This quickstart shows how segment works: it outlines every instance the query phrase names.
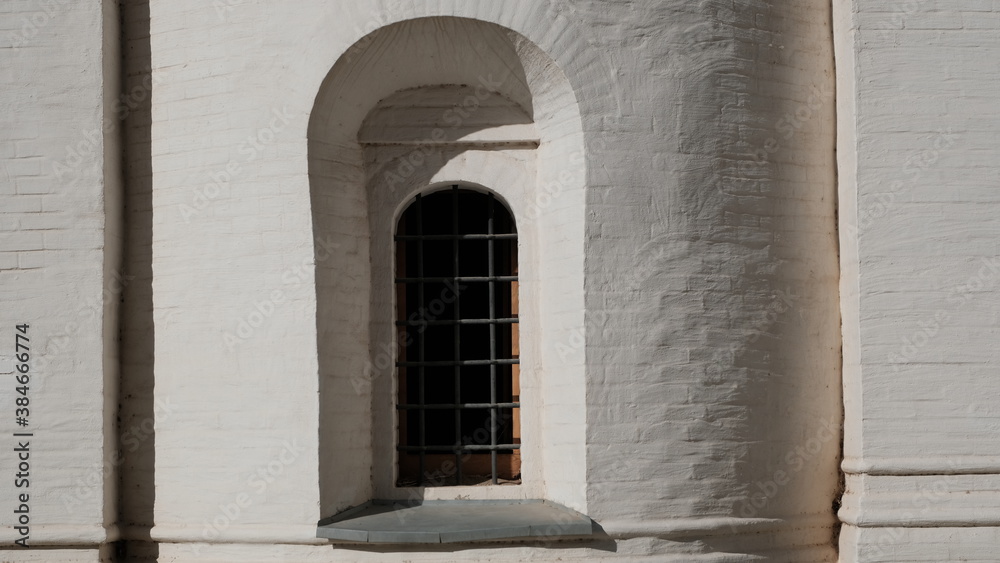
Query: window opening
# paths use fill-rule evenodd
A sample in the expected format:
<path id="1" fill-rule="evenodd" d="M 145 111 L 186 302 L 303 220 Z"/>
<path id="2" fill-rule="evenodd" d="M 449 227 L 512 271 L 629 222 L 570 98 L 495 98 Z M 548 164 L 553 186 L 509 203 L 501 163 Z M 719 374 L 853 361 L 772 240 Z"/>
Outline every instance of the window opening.
<path id="1" fill-rule="evenodd" d="M 400 346 L 397 360 L 398 464 L 397 486 L 434 486 L 520 483 L 520 461 L 517 233 L 510 211 L 492 195 L 454 186 L 448 190 L 417 196 L 398 221 L 396 237 L 397 332 Z"/>

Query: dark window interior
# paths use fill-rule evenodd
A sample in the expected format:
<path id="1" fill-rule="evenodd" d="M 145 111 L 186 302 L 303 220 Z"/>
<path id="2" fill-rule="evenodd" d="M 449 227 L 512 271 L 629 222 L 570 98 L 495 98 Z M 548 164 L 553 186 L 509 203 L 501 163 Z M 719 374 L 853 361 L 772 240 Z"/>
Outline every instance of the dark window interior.
<path id="1" fill-rule="evenodd" d="M 398 369 L 399 468 L 397 486 L 431 486 L 518 483 L 520 478 L 519 374 L 517 332 L 517 233 L 509 210 L 492 195 L 457 187 L 417 197 L 400 218 L 396 236 L 397 325 L 400 347 Z"/>

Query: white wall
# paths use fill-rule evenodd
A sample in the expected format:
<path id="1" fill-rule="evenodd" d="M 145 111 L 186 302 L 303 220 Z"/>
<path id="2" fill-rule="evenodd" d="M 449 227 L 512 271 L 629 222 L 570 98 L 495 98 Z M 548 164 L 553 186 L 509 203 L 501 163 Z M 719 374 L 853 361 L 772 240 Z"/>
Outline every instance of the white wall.
<path id="1" fill-rule="evenodd" d="M 115 110 L 119 87 L 118 15 L 115 1 L 81 3 L 61 1 L 41 5 L 31 2 L 6 2 L 0 12 L 0 106 L 3 110 L 0 143 L 0 367 L 3 383 L 2 466 L 4 485 L 0 490 L 0 505 L 5 507 L 0 518 L 0 559 L 24 561 L 97 561 L 109 551 L 100 544 L 116 538 L 117 441 L 114 418 L 117 410 L 117 307 L 124 281 L 120 272 L 121 202 L 119 123 Z M 29 324 L 28 427 L 15 425 L 15 380 L 15 324 Z M 14 527 L 21 494 L 28 494 L 29 547 L 61 547 L 50 551 L 10 551 L 21 534 Z M 14 450 L 26 439 L 30 450 L 27 487 L 15 487 L 20 460 Z M 13 437 L 14 432 L 31 432 L 32 437 Z"/>
<path id="2" fill-rule="evenodd" d="M 775 550 L 796 561 L 833 560 L 836 554 L 830 547 L 831 505 L 837 494 L 840 425 L 839 336 L 833 146 L 833 69 L 828 13 L 808 3 L 739 2 L 734 5 L 704 3 L 686 13 L 652 5 L 624 19 L 596 4 L 579 10 L 594 28 L 595 50 L 614 53 L 618 109 L 588 125 L 594 156 L 588 193 L 588 440 L 591 514 L 608 530 L 631 535 L 639 530 L 669 538 L 713 536 L 709 550 L 755 551 L 747 537 L 734 536 L 733 531 L 763 531 Z"/>
<path id="3" fill-rule="evenodd" d="M 845 332 L 845 395 L 847 427 L 844 465 L 848 490 L 840 516 L 846 524 L 841 539 L 842 561 L 942 561 L 995 559 L 1000 515 L 995 498 L 1000 470 L 1000 446 L 995 437 L 1000 424 L 996 386 L 997 254 L 1000 225 L 995 187 L 999 158 L 996 102 L 1000 81 L 998 30 L 1000 19 L 995 2 L 914 0 L 896 5 L 861 0 L 837 3 L 838 70 L 843 90 L 838 100 L 842 255 Z"/>
<path id="4" fill-rule="evenodd" d="M 157 397 L 170 397 L 179 413 L 156 427 L 156 540 L 176 560 L 233 557 L 242 541 L 310 544 L 311 527 L 321 515 L 317 429 L 316 296 L 310 280 L 314 261 L 306 156 L 306 125 L 321 83 L 337 59 L 363 55 L 348 48 L 369 31 L 408 18 L 432 15 L 469 16 L 508 27 L 535 43 L 553 62 L 527 65 L 529 83 L 546 84 L 553 73 L 564 73 L 580 106 L 587 152 L 578 155 L 556 135 L 539 149 L 539 160 L 580 164 L 578 179 L 539 176 L 539 185 L 553 185 L 553 197 L 542 205 L 551 249 L 583 243 L 583 253 L 560 259 L 542 252 L 543 277 L 557 289 L 540 306 L 564 331 L 542 347 L 556 382 L 544 412 L 547 422 L 577 418 L 555 430 L 546 493 L 558 499 L 577 499 L 619 543 L 620 555 L 721 552 L 788 553 L 810 560 L 831 560 L 831 506 L 836 492 L 840 402 L 833 175 L 832 62 L 828 16 L 804 3 L 777 10 L 765 2 L 745 2 L 736 7 L 672 5 L 641 6 L 592 2 L 546 3 L 511 2 L 305 3 L 293 10 L 266 2 L 235 2 L 220 9 L 201 2 L 156 3 L 152 6 L 151 51 L 157 87 L 152 116 L 153 270 Z M 733 531 L 766 532 L 759 542 L 736 536 L 691 546 L 672 541 L 691 530 L 697 537 L 727 536 Z M 357 552 L 261 547 L 260 554 L 307 553 L 319 559 L 360 557 Z M 271 463 L 281 474 L 257 494 L 249 479 Z M 586 224 L 572 191 L 584 179 L 588 188 Z M 230 520 L 225 511 L 243 492 L 252 501 Z M 551 106 L 534 119 L 558 124 L 568 118 Z M 282 464 L 282 448 L 297 439 L 303 452 Z M 365 221 L 356 197 L 342 220 Z M 343 427 L 364 444 L 364 425 Z M 582 287 L 572 287 L 574 270 L 587 272 Z M 526 552 L 491 551 L 514 560 Z M 201 538 L 223 543 L 191 548 Z M 593 546 L 558 555 L 584 556 Z M 556 553 L 530 547 L 535 558 Z M 219 189 L 209 186 L 215 173 L 223 180 Z M 532 92 L 539 100 L 559 93 Z"/>
<path id="5" fill-rule="evenodd" d="M 462 176 L 483 185 L 512 185 L 534 171 L 536 193 L 513 205 L 537 206 L 538 335 L 537 349 L 542 482 L 529 491 L 583 509 L 598 522 L 598 537 L 574 546 L 438 547 L 407 556 L 419 560 L 595 559 L 709 561 L 755 556 L 773 560 L 833 561 L 833 503 L 837 495 L 840 422 L 832 52 L 829 14 L 802 0 L 775 6 L 763 0 L 732 3 L 476 0 L 299 2 L 170 0 L 149 6 L 148 40 L 143 2 L 125 2 L 125 82 L 135 107 L 117 115 L 113 11 L 74 10 L 52 19 L 36 49 L 18 49 L 10 80 L 22 84 L 7 104 L 18 117 L 7 172 L 18 174 L 1 210 L 17 219 L 0 260 L 18 267 L 0 289 L 17 314 L 34 315 L 53 340 L 66 316 L 92 297 L 113 303 L 116 261 L 118 146 L 108 140 L 80 170 L 80 185 L 53 184 L 44 167 L 34 180 L 32 167 L 63 158 L 65 145 L 112 113 L 126 120 L 125 281 L 121 430 L 111 428 L 116 382 L 113 311 L 75 332 L 72 351 L 53 355 L 53 372 L 87 374 L 39 392 L 64 436 L 48 481 L 65 487 L 120 439 L 123 526 L 131 560 L 158 550 L 160 561 L 396 561 L 400 552 L 332 548 L 314 537 L 316 521 L 331 509 L 375 494 L 370 397 L 333 394 L 324 388 L 323 353 L 364 369 L 325 342 L 315 274 L 319 261 L 311 183 L 332 169 L 348 172 L 327 179 L 365 186 L 361 167 L 309 168 L 314 109 L 351 103 L 345 119 L 321 124 L 351 136 L 381 96 L 414 84 L 405 65 L 358 97 L 316 99 L 336 62 L 366 55 L 364 35 L 397 22 L 425 16 L 462 16 L 509 27 L 511 53 L 489 60 L 521 62 L 524 82 L 499 89 L 533 114 L 541 139 L 533 165 L 492 183 L 486 176 L 506 159 L 473 152 L 442 165 L 434 183 Z M 354 300 L 343 310 L 351 346 L 367 347 L 367 238 L 331 250 L 358 266 L 332 272 Z M 50 542 L 98 545 L 115 516 L 114 474 L 74 520 Z M 345 195 L 331 233 L 367 232 L 371 201 Z M 345 437 L 345 451 L 320 447 L 329 431 Z M 356 422 L 319 430 L 331 410 Z M 351 470 L 344 484 L 323 472 L 330 467 Z M 339 146 L 353 163 L 363 156 L 360 148 Z M 54 66 L 50 74 L 29 70 L 42 63 Z M 16 29 L 23 15 L 4 16 Z M 458 76 L 445 64 L 440 77 Z"/>
<path id="6" fill-rule="evenodd" d="M 552 198 L 536 200 L 551 228 L 539 234 L 539 248 L 570 248 L 563 260 L 539 251 L 540 277 L 559 288 L 538 300 L 558 333 L 537 355 L 548 374 L 543 427 L 560 443 L 544 448 L 543 494 L 586 509 L 606 536 L 574 547 L 436 548 L 406 556 L 415 560 L 549 559 L 726 560 L 751 554 L 770 560 L 834 561 L 832 504 L 838 495 L 841 334 L 843 339 L 844 464 L 846 481 L 839 555 L 842 561 L 991 560 L 999 542 L 995 492 L 1000 471 L 994 365 L 998 227 L 994 185 L 997 171 L 998 17 L 995 0 L 916 0 L 904 3 L 834 0 L 834 14 L 812 2 L 622 2 L 498 0 L 279 2 L 177 0 L 124 2 L 124 60 L 119 57 L 117 2 L 11 1 L 0 4 L 0 108 L 0 323 L 0 375 L 10 382 L 14 323 L 28 322 L 33 346 L 31 544 L 54 549 L 14 551 L 10 511 L 0 514 L 0 560 L 93 561 L 107 559 L 120 522 L 129 560 L 192 561 L 396 561 L 400 554 L 331 548 L 311 536 L 326 507 L 371 496 L 373 488 L 321 490 L 321 471 L 345 456 L 321 459 L 320 347 L 317 341 L 314 234 L 306 131 L 317 94 L 336 61 L 361 55 L 350 48 L 371 31 L 414 17 L 456 15 L 510 27 L 531 88 L 508 92 L 547 124 L 536 159 L 578 165 L 582 175 L 563 183 L 556 167 L 537 166 L 536 181 Z M 363 423 L 349 428 L 359 482 L 372 483 L 371 430 Z M 0 472 L 12 468 L 14 422 L 5 412 Z M 442 165 L 442 173 L 468 176 L 471 158 Z M 366 203 L 356 197 L 344 220 L 367 220 Z M 117 353 L 117 307 L 124 288 L 123 350 Z M 368 397 L 348 397 L 338 407 L 369 413 Z M 838 170 L 833 168 L 835 71 Z M 0 506 L 13 507 L 15 488 L 3 487 Z M 125 157 L 126 191 L 120 194 L 120 155 Z M 344 247 L 363 263 L 371 258 L 357 247 Z M 586 182 L 586 201 L 569 195 Z"/>

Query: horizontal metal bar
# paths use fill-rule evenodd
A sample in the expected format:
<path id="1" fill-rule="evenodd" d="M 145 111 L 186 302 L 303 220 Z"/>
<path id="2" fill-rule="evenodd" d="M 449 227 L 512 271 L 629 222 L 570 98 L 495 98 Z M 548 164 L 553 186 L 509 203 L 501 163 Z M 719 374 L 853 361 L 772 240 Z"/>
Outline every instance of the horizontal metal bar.
<path id="1" fill-rule="evenodd" d="M 465 276 L 453 277 L 429 277 L 395 278 L 395 283 L 446 282 L 514 282 L 518 281 L 518 276 Z"/>
<path id="2" fill-rule="evenodd" d="M 476 451 L 490 451 L 501 450 L 520 449 L 520 444 L 499 444 L 497 445 L 473 445 L 451 446 L 409 446 L 397 445 L 397 451 L 412 452 L 421 452 L 434 451 L 458 453 Z"/>
<path id="3" fill-rule="evenodd" d="M 465 319 L 425 320 L 418 320 L 396 321 L 396 326 L 449 326 L 457 324 L 460 325 L 479 325 L 502 324 L 519 324 L 519 318 L 505 318 L 503 319 Z"/>
<path id="4" fill-rule="evenodd" d="M 515 402 L 509 403 L 467 403 L 445 404 L 430 404 L 424 405 L 402 404 L 397 404 L 396 408 L 400 410 L 439 409 L 474 409 L 497 408 L 520 408 L 520 404 Z"/>
<path id="5" fill-rule="evenodd" d="M 405 240 L 496 240 L 501 239 L 512 240 L 517 238 L 517 233 L 511 233 L 507 234 L 463 234 L 455 235 L 451 234 L 437 235 L 397 235 L 393 238 L 398 241 Z"/>
<path id="6" fill-rule="evenodd" d="M 410 362 L 396 362 L 396 367 L 436 367 L 461 366 L 496 365 L 514 365 L 519 364 L 519 359 L 513 359 L 477 360 L 462 360 Z"/>

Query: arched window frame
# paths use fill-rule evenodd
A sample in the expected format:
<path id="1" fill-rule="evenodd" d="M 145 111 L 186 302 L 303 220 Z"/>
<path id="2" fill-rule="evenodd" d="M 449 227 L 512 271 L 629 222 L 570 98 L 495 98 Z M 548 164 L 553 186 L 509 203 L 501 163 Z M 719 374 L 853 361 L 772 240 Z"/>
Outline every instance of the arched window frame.
<path id="1" fill-rule="evenodd" d="M 541 407 L 541 371 L 537 369 L 541 331 L 538 316 L 529 314 L 538 310 L 538 271 L 536 239 L 538 225 L 526 217 L 534 175 L 534 150 L 521 147 L 510 149 L 455 147 L 444 147 L 425 153 L 425 166 L 395 189 L 385 183 L 383 170 L 396 168 L 409 152 L 379 151 L 369 176 L 373 293 L 371 338 L 373 343 L 373 363 L 383 359 L 372 385 L 373 443 L 373 498 L 401 501 L 445 500 L 463 498 L 488 500 L 544 498 L 545 483 L 542 472 L 543 414 Z M 520 483 L 497 486 L 418 486 L 399 483 L 398 422 L 396 411 L 397 388 L 394 361 L 400 345 L 396 324 L 397 308 L 395 285 L 395 233 L 400 218 L 417 196 L 450 189 L 455 186 L 491 195 L 509 211 L 518 232 L 518 276 L 520 387 Z M 391 346 L 378 344 L 391 341 Z"/>
<path id="2" fill-rule="evenodd" d="M 314 234 L 328 246 L 337 245 L 336 260 L 316 253 L 320 415 L 319 457 L 321 510 L 327 515 L 370 499 L 397 500 L 476 499 L 543 499 L 586 511 L 588 458 L 586 436 L 584 267 L 586 158 L 580 107 L 566 74 L 547 52 L 515 31 L 474 19 L 434 17 L 395 23 L 373 33 L 362 48 L 336 62 L 317 95 L 309 126 L 309 168 Z M 455 182 L 490 189 L 505 200 L 516 218 L 521 239 L 520 272 L 521 339 L 524 482 L 517 487 L 477 487 L 399 488 L 394 486 L 395 459 L 392 394 L 394 338 L 391 274 L 393 217 L 416 192 Z M 509 101 L 526 113 L 527 119 L 487 122 L 492 112 L 470 112 L 476 105 L 466 93 L 445 107 L 434 89 L 466 88 L 495 102 Z M 415 120 L 401 114 L 379 122 L 370 119 L 378 109 L 410 110 L 422 104 L 432 121 Z M 444 48 L 450 40 L 457 46 L 490 44 L 490 49 Z M 455 128 L 455 114 L 462 116 L 463 127 Z M 417 104 L 402 105 L 397 93 Z"/>
<path id="3" fill-rule="evenodd" d="M 512 212 L 492 193 L 454 184 L 447 189 L 418 193 L 399 217 L 395 230 L 396 392 L 398 486 L 437 486 L 492 483 L 520 484 L 520 419 L 517 248 L 518 234 Z"/>

